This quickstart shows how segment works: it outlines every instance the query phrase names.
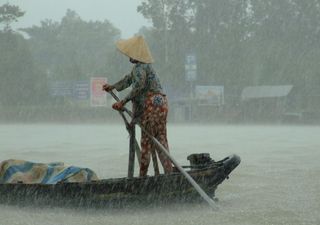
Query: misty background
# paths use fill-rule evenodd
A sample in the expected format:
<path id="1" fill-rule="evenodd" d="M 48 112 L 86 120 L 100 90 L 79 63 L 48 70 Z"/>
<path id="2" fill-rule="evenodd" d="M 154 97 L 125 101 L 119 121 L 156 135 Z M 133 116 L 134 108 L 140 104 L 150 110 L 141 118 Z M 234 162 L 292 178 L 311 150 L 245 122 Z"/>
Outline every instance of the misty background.
<path id="1" fill-rule="evenodd" d="M 247 0 L 237 1 L 233 0 L 215 1 L 210 0 L 156 1 L 149 0 L 137 1 L 45 1 L 35 0 L 31 1 L 11 0 L 0 3 L 0 121 L 5 122 L 97 122 L 110 121 L 119 116 L 111 108 L 112 100 L 109 95 L 103 107 L 92 106 L 91 79 L 97 77 L 103 77 L 113 84 L 132 69 L 128 59 L 117 51 L 114 44 L 116 40 L 140 34 L 146 38 L 155 59 L 154 66 L 159 75 L 168 96 L 171 110 L 169 119 L 173 122 L 271 123 L 306 123 L 311 124 L 320 122 L 320 50 L 319 46 L 320 24 L 320 3 L 316 0 L 305 1 L 293 0 Z"/>
<path id="2" fill-rule="evenodd" d="M 318 0 L 145 0 L 0 0 L 0 159 L 19 159 L 45 163 L 62 161 L 69 165 L 88 167 L 105 179 L 126 176 L 128 163 L 128 134 L 117 112 L 111 109 L 112 100 L 109 95 L 100 95 L 91 87 L 107 80 L 113 84 L 133 68 L 127 58 L 116 50 L 115 43 L 119 38 L 127 38 L 139 33 L 146 38 L 155 60 L 154 67 L 158 73 L 168 96 L 170 107 L 168 129 L 170 153 L 182 165 L 188 165 L 187 156 L 193 153 L 209 153 L 212 158 L 217 161 L 231 154 L 238 154 L 242 160 L 238 168 L 218 187 L 216 195 L 220 209 L 213 212 L 205 203 L 198 205 L 180 204 L 157 206 L 145 209 L 121 210 L 74 209 L 0 205 L 0 216 L 2 224 L 31 225 L 53 224 L 82 225 L 95 224 L 175 224 L 192 225 L 196 224 L 253 225 L 259 224 L 306 225 L 320 224 L 319 165 L 320 151 L 319 132 L 320 116 L 320 5 Z M 152 165 L 148 172 L 152 176 Z M 99 105 L 92 97 L 97 97 Z M 115 120 L 119 124 L 109 124 Z"/>

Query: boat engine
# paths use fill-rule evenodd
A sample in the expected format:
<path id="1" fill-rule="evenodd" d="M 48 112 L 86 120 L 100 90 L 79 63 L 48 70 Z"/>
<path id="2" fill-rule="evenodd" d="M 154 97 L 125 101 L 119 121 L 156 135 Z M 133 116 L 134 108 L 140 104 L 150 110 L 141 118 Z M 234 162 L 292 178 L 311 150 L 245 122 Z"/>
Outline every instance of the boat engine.
<path id="1" fill-rule="evenodd" d="M 187 158 L 190 162 L 190 166 L 191 170 L 198 169 L 206 168 L 207 167 L 211 165 L 214 161 L 215 160 L 212 160 L 209 153 L 199 153 L 197 154 L 192 154 L 187 157 Z"/>

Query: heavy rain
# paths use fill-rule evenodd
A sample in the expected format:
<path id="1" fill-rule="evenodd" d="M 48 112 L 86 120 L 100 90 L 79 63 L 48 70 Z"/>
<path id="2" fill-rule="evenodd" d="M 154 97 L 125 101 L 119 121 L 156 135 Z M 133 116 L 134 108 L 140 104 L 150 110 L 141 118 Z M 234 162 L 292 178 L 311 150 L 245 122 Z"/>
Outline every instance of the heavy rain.
<path id="1" fill-rule="evenodd" d="M 30 225 L 55 224 L 67 225 L 126 224 L 218 224 L 313 225 L 320 224 L 319 165 L 320 151 L 320 2 L 316 0 L 303 1 L 297 0 L 95 0 L 58 0 L 0 0 L 0 224 Z M 165 124 L 160 114 L 153 120 L 160 122 L 144 127 L 144 117 L 136 122 L 134 139 L 129 109 L 139 111 L 134 104 L 136 97 L 125 101 L 136 89 L 138 81 L 123 91 L 115 84 L 125 76 L 149 65 L 149 58 L 153 69 L 150 76 L 158 76 L 162 87 L 156 94 L 160 103 L 168 99 L 167 138 L 169 147 L 152 139 L 157 133 L 151 132 L 149 140 L 156 151 L 150 150 L 148 176 L 140 176 L 146 144 L 140 145 L 140 140 L 146 140 L 141 130 L 148 132 Z M 150 55 L 135 58 L 130 51 L 125 54 L 119 40 L 129 43 L 137 37 L 147 44 Z M 172 160 L 173 167 L 162 165 L 163 159 Z M 115 86 L 111 91 L 104 84 Z M 165 155 L 167 148 L 171 151 L 169 157 Z M 118 97 L 126 110 L 119 106 Z"/>

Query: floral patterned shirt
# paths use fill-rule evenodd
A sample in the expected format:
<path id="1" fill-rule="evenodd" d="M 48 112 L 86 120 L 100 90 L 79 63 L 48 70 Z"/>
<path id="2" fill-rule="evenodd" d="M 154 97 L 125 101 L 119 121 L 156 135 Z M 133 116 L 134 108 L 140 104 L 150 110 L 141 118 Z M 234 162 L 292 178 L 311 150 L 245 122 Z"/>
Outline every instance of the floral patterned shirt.
<path id="1" fill-rule="evenodd" d="M 122 91 L 132 85 L 132 90 L 123 100 L 124 103 L 127 103 L 128 101 L 132 101 L 133 105 L 134 118 L 140 118 L 144 110 L 144 102 L 146 98 L 148 93 L 157 93 L 164 94 L 159 78 L 150 64 L 136 63 L 131 72 L 122 79 L 113 85 L 117 91 Z"/>

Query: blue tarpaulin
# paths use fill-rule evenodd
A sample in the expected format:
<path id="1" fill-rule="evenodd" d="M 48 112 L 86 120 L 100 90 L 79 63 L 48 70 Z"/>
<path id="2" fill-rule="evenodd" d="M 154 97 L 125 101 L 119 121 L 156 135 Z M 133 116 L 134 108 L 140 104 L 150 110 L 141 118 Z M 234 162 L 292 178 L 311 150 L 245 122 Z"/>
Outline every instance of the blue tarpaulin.
<path id="1" fill-rule="evenodd" d="M 0 183 L 34 183 L 51 184 L 55 184 L 59 182 L 89 182 L 94 180 L 98 180 L 98 178 L 94 171 L 87 168 L 84 168 L 72 166 L 66 166 L 62 163 L 51 163 L 47 164 L 41 163 L 35 163 L 27 161 L 10 159 L 0 163 Z"/>

